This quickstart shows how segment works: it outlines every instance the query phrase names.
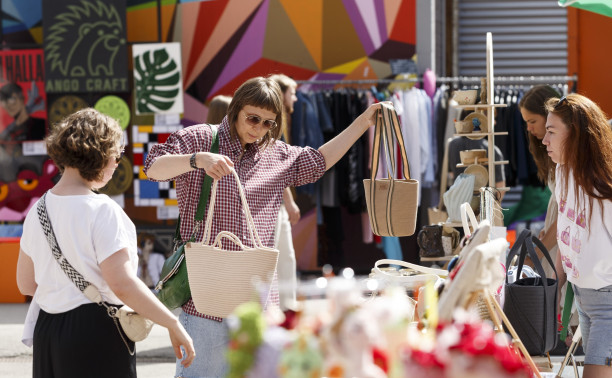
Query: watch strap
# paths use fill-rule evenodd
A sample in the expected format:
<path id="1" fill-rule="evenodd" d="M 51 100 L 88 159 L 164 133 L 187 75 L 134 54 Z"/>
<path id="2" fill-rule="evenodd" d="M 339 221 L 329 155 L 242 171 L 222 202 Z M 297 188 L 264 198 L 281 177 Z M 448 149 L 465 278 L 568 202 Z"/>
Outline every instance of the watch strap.
<path id="1" fill-rule="evenodd" d="M 196 158 L 197 152 L 194 152 L 191 156 L 189 162 L 190 163 L 190 167 L 194 169 L 198 169 L 197 165 L 196 164 Z"/>

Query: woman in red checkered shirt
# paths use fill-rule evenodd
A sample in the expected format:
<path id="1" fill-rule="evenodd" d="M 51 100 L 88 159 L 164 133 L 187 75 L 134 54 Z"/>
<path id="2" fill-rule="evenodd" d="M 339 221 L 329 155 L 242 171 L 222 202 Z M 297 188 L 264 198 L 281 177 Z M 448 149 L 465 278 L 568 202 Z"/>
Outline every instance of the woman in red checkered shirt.
<path id="1" fill-rule="evenodd" d="M 283 98 L 279 85 L 270 78 L 256 77 L 245 82 L 237 89 L 229 106 L 228 113 L 218 127 L 219 154 L 210 153 L 212 138 L 211 128 L 207 125 L 195 125 L 173 133 L 165 143 L 154 145 L 147 155 L 144 171 L 152 181 L 166 181 L 175 180 L 181 223 L 180 233 L 183 240 L 188 240 L 194 229 L 194 219 L 203 179 L 206 174 L 217 180 L 231 173 L 230 169 L 234 168 L 240 178 L 257 231 L 264 246 L 274 247 L 274 229 L 285 188 L 314 182 L 338 161 L 367 129 L 375 123 L 376 112 L 382 105 L 372 104 L 340 134 L 316 150 L 310 147 L 292 146 L 278 140 L 283 128 Z M 227 374 L 225 354 L 228 342 L 228 330 L 225 319 L 211 317 L 196 311 L 191 299 L 182 308 L 180 320 L 193 339 L 197 357 L 190 367 L 186 368 L 177 361 L 176 377 L 221 377 Z M 236 180 L 231 179 L 219 180 L 211 235 L 213 239 L 221 231 L 230 231 L 239 237 L 245 246 L 253 247 L 242 211 Z M 269 301 L 278 305 L 278 289 L 274 283 L 269 294 Z M 224 240 L 223 249 L 236 250 L 237 245 Z M 202 240 L 204 227 L 200 227 L 196 235 L 196 240 Z"/>

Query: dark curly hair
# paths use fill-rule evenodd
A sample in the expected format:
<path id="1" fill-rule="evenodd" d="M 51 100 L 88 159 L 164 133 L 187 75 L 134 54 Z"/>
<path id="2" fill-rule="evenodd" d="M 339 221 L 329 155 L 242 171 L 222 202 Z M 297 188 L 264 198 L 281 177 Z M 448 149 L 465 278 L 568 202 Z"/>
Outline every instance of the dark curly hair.
<path id="1" fill-rule="evenodd" d="M 236 125 L 238 118 L 239 112 L 247 105 L 253 106 L 271 111 L 276 114 L 276 119 L 277 127 L 270 130 L 264 136 L 257 144 L 264 147 L 273 142 L 278 138 L 283 128 L 283 115 L 284 109 L 282 93 L 278 84 L 270 78 L 256 77 L 248 80 L 241 85 L 236 91 L 229 106 L 227 115 L 230 126 L 230 133 L 232 138 L 237 138 Z"/>
<path id="2" fill-rule="evenodd" d="M 122 130 L 117 121 L 103 114 L 92 108 L 86 108 L 73 113 L 54 125 L 46 139 L 47 152 L 62 173 L 66 167 L 76 168 L 84 179 L 90 181 L 97 181 L 103 179 L 103 170 L 108 163 L 109 158 L 117 154 L 122 137 Z"/>

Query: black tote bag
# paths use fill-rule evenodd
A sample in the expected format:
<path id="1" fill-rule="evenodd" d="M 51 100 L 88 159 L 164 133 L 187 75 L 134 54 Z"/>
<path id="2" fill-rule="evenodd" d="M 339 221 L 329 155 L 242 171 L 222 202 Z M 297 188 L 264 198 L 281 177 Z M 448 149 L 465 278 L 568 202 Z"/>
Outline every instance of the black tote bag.
<path id="1" fill-rule="evenodd" d="M 513 257 L 520 253 L 518 260 L 518 267 L 516 273 L 517 280 L 513 283 L 509 283 L 506 275 L 504 312 L 530 355 L 543 355 L 554 348 L 558 339 L 557 330 L 557 289 L 558 285 L 557 274 L 554 264 L 547 250 L 539 239 L 531 234 L 531 230 L 525 230 L 519 235 L 507 258 L 506 265 L 508 269 Z M 528 253 L 540 277 L 533 277 L 521 278 L 521 271 Z M 534 244 L 541 250 L 544 256 L 555 272 L 555 279 L 547 277 L 535 251 Z"/>

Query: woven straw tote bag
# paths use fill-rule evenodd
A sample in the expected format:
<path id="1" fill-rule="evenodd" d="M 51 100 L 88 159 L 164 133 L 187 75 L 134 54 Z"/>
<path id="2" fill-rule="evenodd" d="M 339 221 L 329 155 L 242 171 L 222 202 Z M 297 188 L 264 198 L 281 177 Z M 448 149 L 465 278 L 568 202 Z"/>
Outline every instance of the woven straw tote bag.
<path id="1" fill-rule="evenodd" d="M 197 311 L 204 314 L 222 318 L 226 318 L 239 305 L 258 298 L 255 285 L 261 284 L 269 286 L 264 306 L 269 298 L 269 287 L 276 269 L 279 251 L 272 248 L 264 247 L 260 240 L 251 215 L 238 175 L 232 167 L 232 173 L 236 180 L 250 236 L 255 247 L 249 248 L 245 247 L 239 237 L 228 231 L 221 231 L 211 244 L 211 230 L 218 180 L 214 181 L 205 227 L 204 237 L 201 243 L 192 242 L 186 245 L 185 254 L 189 282 L 193 301 Z M 240 250 L 223 250 L 221 242 L 224 237 L 239 246 Z"/>
<path id="2" fill-rule="evenodd" d="M 371 228 L 374 234 L 381 236 L 410 236 L 415 232 L 419 190 L 419 181 L 410 178 L 410 169 L 406 154 L 405 145 L 396 111 L 392 105 L 382 103 L 382 109 L 378 111 L 372 153 L 371 179 L 363 179 L 367 207 Z M 379 168 L 381 138 L 383 142 L 388 164 L 388 178 L 376 179 Z M 393 177 L 396 171 L 395 146 L 394 141 L 397 141 L 401 155 L 404 179 L 397 179 Z"/>

